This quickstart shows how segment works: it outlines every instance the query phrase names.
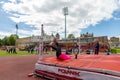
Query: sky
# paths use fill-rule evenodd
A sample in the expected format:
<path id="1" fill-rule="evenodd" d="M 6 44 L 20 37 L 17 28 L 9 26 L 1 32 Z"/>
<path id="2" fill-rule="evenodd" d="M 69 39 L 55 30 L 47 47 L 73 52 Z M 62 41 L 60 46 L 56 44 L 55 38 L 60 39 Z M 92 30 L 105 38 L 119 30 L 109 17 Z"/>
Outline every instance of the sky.
<path id="1" fill-rule="evenodd" d="M 2 38 L 6 36 L 10 36 L 12 34 L 16 34 L 16 24 L 18 24 L 18 34 L 20 38 L 24 37 L 28 37 L 34 35 L 39 36 L 37 35 L 41 35 L 41 24 L 43 24 L 44 29 L 45 33 L 49 35 L 59 33 L 61 38 L 64 38 L 65 36 L 65 17 L 63 12 L 63 8 L 66 7 L 68 7 L 68 15 L 66 15 L 66 27 L 67 35 L 70 34 L 74 34 L 76 38 L 77 36 L 78 38 L 81 33 L 86 33 L 86 32 L 95 34 L 93 35 L 96 36 L 101 36 L 116 37 L 120 37 L 120 0 L 0 0 L 0 38 Z"/>

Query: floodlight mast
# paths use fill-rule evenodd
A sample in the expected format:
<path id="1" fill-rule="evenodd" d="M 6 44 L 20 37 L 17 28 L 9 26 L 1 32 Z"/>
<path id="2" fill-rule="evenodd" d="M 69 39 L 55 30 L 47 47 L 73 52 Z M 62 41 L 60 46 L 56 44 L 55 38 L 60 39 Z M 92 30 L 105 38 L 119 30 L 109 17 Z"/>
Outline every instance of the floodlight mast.
<path id="1" fill-rule="evenodd" d="M 66 38 L 66 34 L 67 36 L 66 31 L 66 15 L 68 15 L 68 7 L 64 7 L 63 10 L 63 11 L 65 18 L 65 40 Z"/>
<path id="2" fill-rule="evenodd" d="M 39 43 L 40 41 L 39 46 L 39 60 L 42 60 L 43 58 L 43 33 L 44 35 L 43 28 L 43 23 L 41 26 L 41 34 L 40 39 Z"/>
<path id="3" fill-rule="evenodd" d="M 17 45 L 18 33 L 18 24 L 16 24 L 16 40 L 15 45 Z"/>
<path id="4" fill-rule="evenodd" d="M 18 36 L 18 24 L 16 24 L 16 36 Z"/>

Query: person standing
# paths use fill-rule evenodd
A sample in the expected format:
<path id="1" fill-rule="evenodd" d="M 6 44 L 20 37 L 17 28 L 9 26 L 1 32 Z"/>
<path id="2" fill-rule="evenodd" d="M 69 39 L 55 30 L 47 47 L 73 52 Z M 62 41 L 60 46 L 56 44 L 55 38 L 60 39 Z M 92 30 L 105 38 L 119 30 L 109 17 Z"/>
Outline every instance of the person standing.
<path id="1" fill-rule="evenodd" d="M 107 44 L 107 48 L 106 46 L 107 51 L 106 49 L 107 55 L 110 55 L 110 46 L 108 42 Z"/>
<path id="2" fill-rule="evenodd" d="M 15 45 L 12 49 L 13 51 L 13 53 L 17 54 Z"/>
<path id="3" fill-rule="evenodd" d="M 95 53 L 93 54 L 98 55 L 99 53 L 99 42 L 97 40 L 96 43 L 94 47 Z"/>
<path id="4" fill-rule="evenodd" d="M 77 43 L 74 43 L 72 51 L 73 54 L 75 54 L 75 58 L 76 60 L 79 53 L 79 51 Z"/>

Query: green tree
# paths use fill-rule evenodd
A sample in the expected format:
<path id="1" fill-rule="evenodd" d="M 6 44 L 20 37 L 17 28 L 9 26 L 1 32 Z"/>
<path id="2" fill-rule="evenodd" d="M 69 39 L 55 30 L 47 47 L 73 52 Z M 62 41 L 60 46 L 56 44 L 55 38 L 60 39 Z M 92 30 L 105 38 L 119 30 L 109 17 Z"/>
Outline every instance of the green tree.
<path id="1" fill-rule="evenodd" d="M 54 37 L 53 33 L 52 32 L 51 36 Z"/>
<path id="2" fill-rule="evenodd" d="M 9 45 L 9 41 L 7 36 L 6 36 L 1 40 L 3 41 L 3 45 Z"/>
<path id="3" fill-rule="evenodd" d="M 1 38 L 0 40 L 0 46 L 4 45 L 3 44 L 3 42 Z"/>
<path id="4" fill-rule="evenodd" d="M 2 40 L 2 45 L 15 45 L 16 44 L 16 40 L 20 37 L 18 35 L 14 34 L 10 35 L 9 37 L 5 36 Z M 1 45 L 1 41 L 0 43 Z"/>
<path id="5" fill-rule="evenodd" d="M 16 38 L 14 39 L 19 39 L 19 36 L 15 34 L 12 35 Z"/>
<path id="6" fill-rule="evenodd" d="M 73 34 L 69 34 L 68 37 L 70 39 L 75 39 L 75 36 Z"/>
<path id="7" fill-rule="evenodd" d="M 16 35 L 11 35 L 8 40 L 9 40 L 9 44 L 11 45 L 15 45 L 16 41 Z"/>

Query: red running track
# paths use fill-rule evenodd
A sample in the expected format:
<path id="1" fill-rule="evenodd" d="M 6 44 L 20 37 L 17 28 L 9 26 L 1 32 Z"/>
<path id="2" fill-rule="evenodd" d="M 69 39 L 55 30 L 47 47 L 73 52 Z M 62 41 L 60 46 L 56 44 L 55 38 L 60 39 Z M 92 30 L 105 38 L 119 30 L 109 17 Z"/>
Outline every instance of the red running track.
<path id="1" fill-rule="evenodd" d="M 43 80 L 45 79 L 35 77 L 33 76 L 34 77 L 29 77 L 27 76 L 28 74 L 33 72 L 34 71 L 34 67 L 37 60 L 38 60 L 38 56 L 36 55 L 28 55 L 24 56 L 0 56 L 0 80 Z"/>

